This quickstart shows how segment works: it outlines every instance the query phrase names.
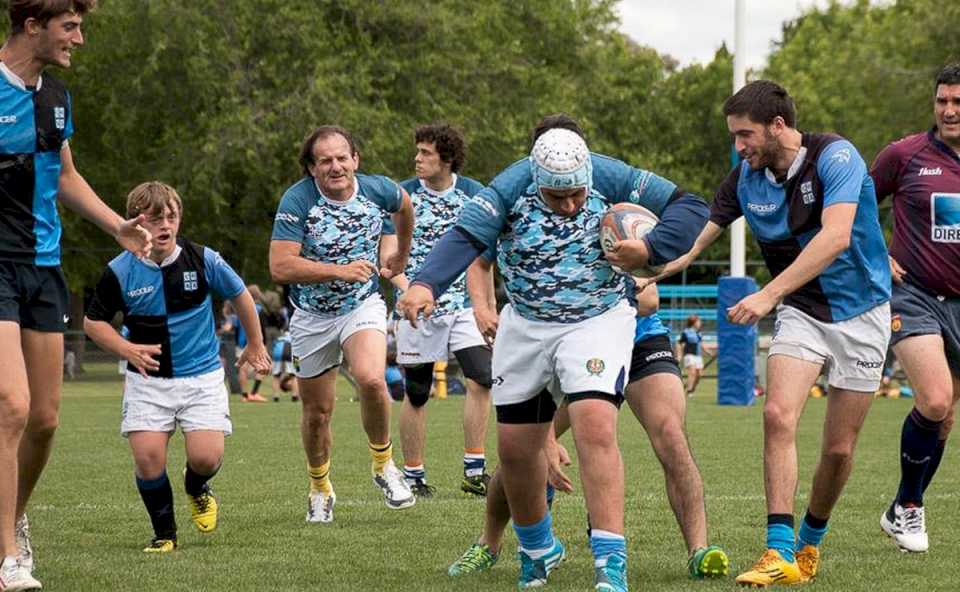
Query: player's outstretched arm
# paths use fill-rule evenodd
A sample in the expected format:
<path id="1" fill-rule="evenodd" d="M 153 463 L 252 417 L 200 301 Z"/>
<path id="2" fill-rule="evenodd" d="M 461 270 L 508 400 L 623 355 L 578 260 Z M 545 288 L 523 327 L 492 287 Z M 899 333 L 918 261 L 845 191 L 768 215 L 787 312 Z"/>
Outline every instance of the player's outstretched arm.
<path id="1" fill-rule="evenodd" d="M 357 260 L 345 265 L 318 262 L 309 260 L 301 256 L 301 243 L 293 241 L 277 240 L 272 240 L 269 253 L 269 265 L 272 278 L 274 282 L 282 284 L 299 283 L 319 283 L 339 280 L 353 283 L 360 282 L 366 282 L 377 270 L 374 264 L 365 260 Z"/>
<path id="2" fill-rule="evenodd" d="M 161 355 L 161 346 L 157 344 L 135 344 L 123 338 L 108 322 L 90 319 L 89 317 L 84 317 L 84 330 L 87 336 L 101 348 L 128 361 L 132 365 L 145 377 L 149 371 L 155 372 L 159 370 L 159 363 L 155 356 Z"/>
<path id="3" fill-rule="evenodd" d="M 401 188 L 401 206 L 392 216 L 392 221 L 396 229 L 396 250 L 386 259 L 381 258 L 382 267 L 379 273 L 388 279 L 402 274 L 406 267 L 409 256 L 415 221 L 415 216 L 411 200 L 406 191 Z"/>
<path id="4" fill-rule="evenodd" d="M 493 262 L 489 261 L 483 256 L 476 259 L 466 271 L 466 284 L 477 326 L 487 345 L 492 346 L 495 338 L 499 320 L 497 310 L 493 269 Z"/>
<path id="5" fill-rule="evenodd" d="M 643 290 L 646 286 L 660 281 L 684 270 L 707 248 L 722 235 L 724 228 L 713 222 L 707 222 L 694 242 L 690 250 L 676 259 L 665 264 L 663 270 L 655 276 L 647 279 L 635 278 L 638 285 L 638 289 Z"/>
<path id="6" fill-rule="evenodd" d="M 728 316 L 731 322 L 742 324 L 753 324 L 772 310 L 782 299 L 815 278 L 849 247 L 853 223 L 856 215 L 857 203 L 841 202 L 824 208 L 821 219 L 822 227 L 789 266 L 761 290 L 745 298 L 728 310 Z"/>
<path id="7" fill-rule="evenodd" d="M 257 373 L 266 374 L 271 370 L 272 360 L 266 349 L 260 325 L 259 318 L 254 301 L 248 290 L 244 289 L 241 293 L 230 301 L 237 313 L 238 319 L 247 334 L 247 344 L 239 356 L 235 366 L 240 367 L 244 364 L 249 364 Z"/>
<path id="8" fill-rule="evenodd" d="M 141 258 L 149 256 L 152 236 L 141 224 L 145 218 L 142 216 L 126 221 L 103 202 L 76 169 L 72 159 L 72 154 L 68 144 L 65 144 L 61 150 L 61 171 L 58 182 L 58 199 L 70 209 L 85 219 L 94 223 L 102 230 L 114 238 L 126 250 Z"/>

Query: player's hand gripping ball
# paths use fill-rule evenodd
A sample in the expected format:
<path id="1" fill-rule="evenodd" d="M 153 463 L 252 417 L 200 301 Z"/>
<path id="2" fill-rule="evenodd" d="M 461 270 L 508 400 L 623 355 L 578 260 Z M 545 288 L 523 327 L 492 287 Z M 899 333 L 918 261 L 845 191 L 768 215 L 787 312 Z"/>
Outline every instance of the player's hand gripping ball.
<path id="1" fill-rule="evenodd" d="M 630 203 L 618 203 L 609 208 L 601 221 L 600 228 L 600 242 L 605 255 L 608 255 L 618 241 L 640 239 L 652 230 L 659 222 L 659 218 L 645 207 Z M 661 272 L 664 266 L 656 266 L 644 265 L 637 269 L 630 270 L 632 274 L 641 277 L 652 277 Z M 613 266 L 618 271 L 622 271 L 619 267 Z"/>

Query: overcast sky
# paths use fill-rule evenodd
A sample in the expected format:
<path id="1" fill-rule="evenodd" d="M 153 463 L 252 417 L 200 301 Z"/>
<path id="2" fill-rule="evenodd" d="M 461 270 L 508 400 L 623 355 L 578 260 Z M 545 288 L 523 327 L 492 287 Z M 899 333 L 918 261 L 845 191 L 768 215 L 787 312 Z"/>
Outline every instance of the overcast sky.
<path id="1" fill-rule="evenodd" d="M 670 55 L 679 60 L 682 66 L 694 62 L 709 63 L 717 50 L 725 40 L 728 48 L 733 53 L 734 19 L 735 0 L 619 0 L 618 9 L 622 22 L 622 30 L 639 43 Z M 773 40 L 779 39 L 781 23 L 797 16 L 814 5 L 822 7 L 828 5 L 828 0 L 746 0 L 746 13 L 745 48 L 748 68 L 760 68 L 764 66 Z"/>

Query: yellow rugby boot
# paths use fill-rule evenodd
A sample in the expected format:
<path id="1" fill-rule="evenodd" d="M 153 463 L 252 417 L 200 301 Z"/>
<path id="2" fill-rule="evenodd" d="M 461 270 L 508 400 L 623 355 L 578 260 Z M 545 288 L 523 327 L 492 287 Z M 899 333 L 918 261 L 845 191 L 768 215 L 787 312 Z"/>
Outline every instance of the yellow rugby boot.
<path id="1" fill-rule="evenodd" d="M 743 586 L 763 588 L 773 584 L 787 585 L 800 583 L 804 581 L 799 568 L 796 562 L 788 562 L 783 559 L 779 552 L 773 549 L 768 549 L 759 561 L 748 571 L 737 576 L 736 583 Z"/>

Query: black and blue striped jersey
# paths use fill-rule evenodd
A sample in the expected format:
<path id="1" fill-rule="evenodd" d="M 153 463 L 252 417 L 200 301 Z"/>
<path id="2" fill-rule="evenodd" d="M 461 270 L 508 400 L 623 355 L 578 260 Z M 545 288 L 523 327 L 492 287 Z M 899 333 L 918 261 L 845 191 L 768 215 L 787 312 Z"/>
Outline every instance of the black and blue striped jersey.
<path id="1" fill-rule="evenodd" d="M 60 265 L 60 241 L 62 230 L 56 204 L 56 199 L 61 166 L 61 148 L 73 132 L 70 97 L 64 85 L 52 76 L 42 75 L 35 87 L 29 87 L 4 64 L 0 63 L 0 205 L 0 260 L 50 267 Z"/>
<path id="2" fill-rule="evenodd" d="M 98 284 L 86 315 L 90 320 L 110 322 L 118 311 L 123 314 L 130 341 L 139 344 L 160 344 L 159 371 L 148 373 L 152 376 L 168 378 L 200 375 L 220 368 L 219 345 L 215 332 L 212 295 L 227 299 L 238 297 L 245 289 L 244 282 L 216 251 L 180 238 L 174 253 L 159 265 L 149 260 L 142 260 L 127 252 L 118 256 L 109 263 Z"/>

